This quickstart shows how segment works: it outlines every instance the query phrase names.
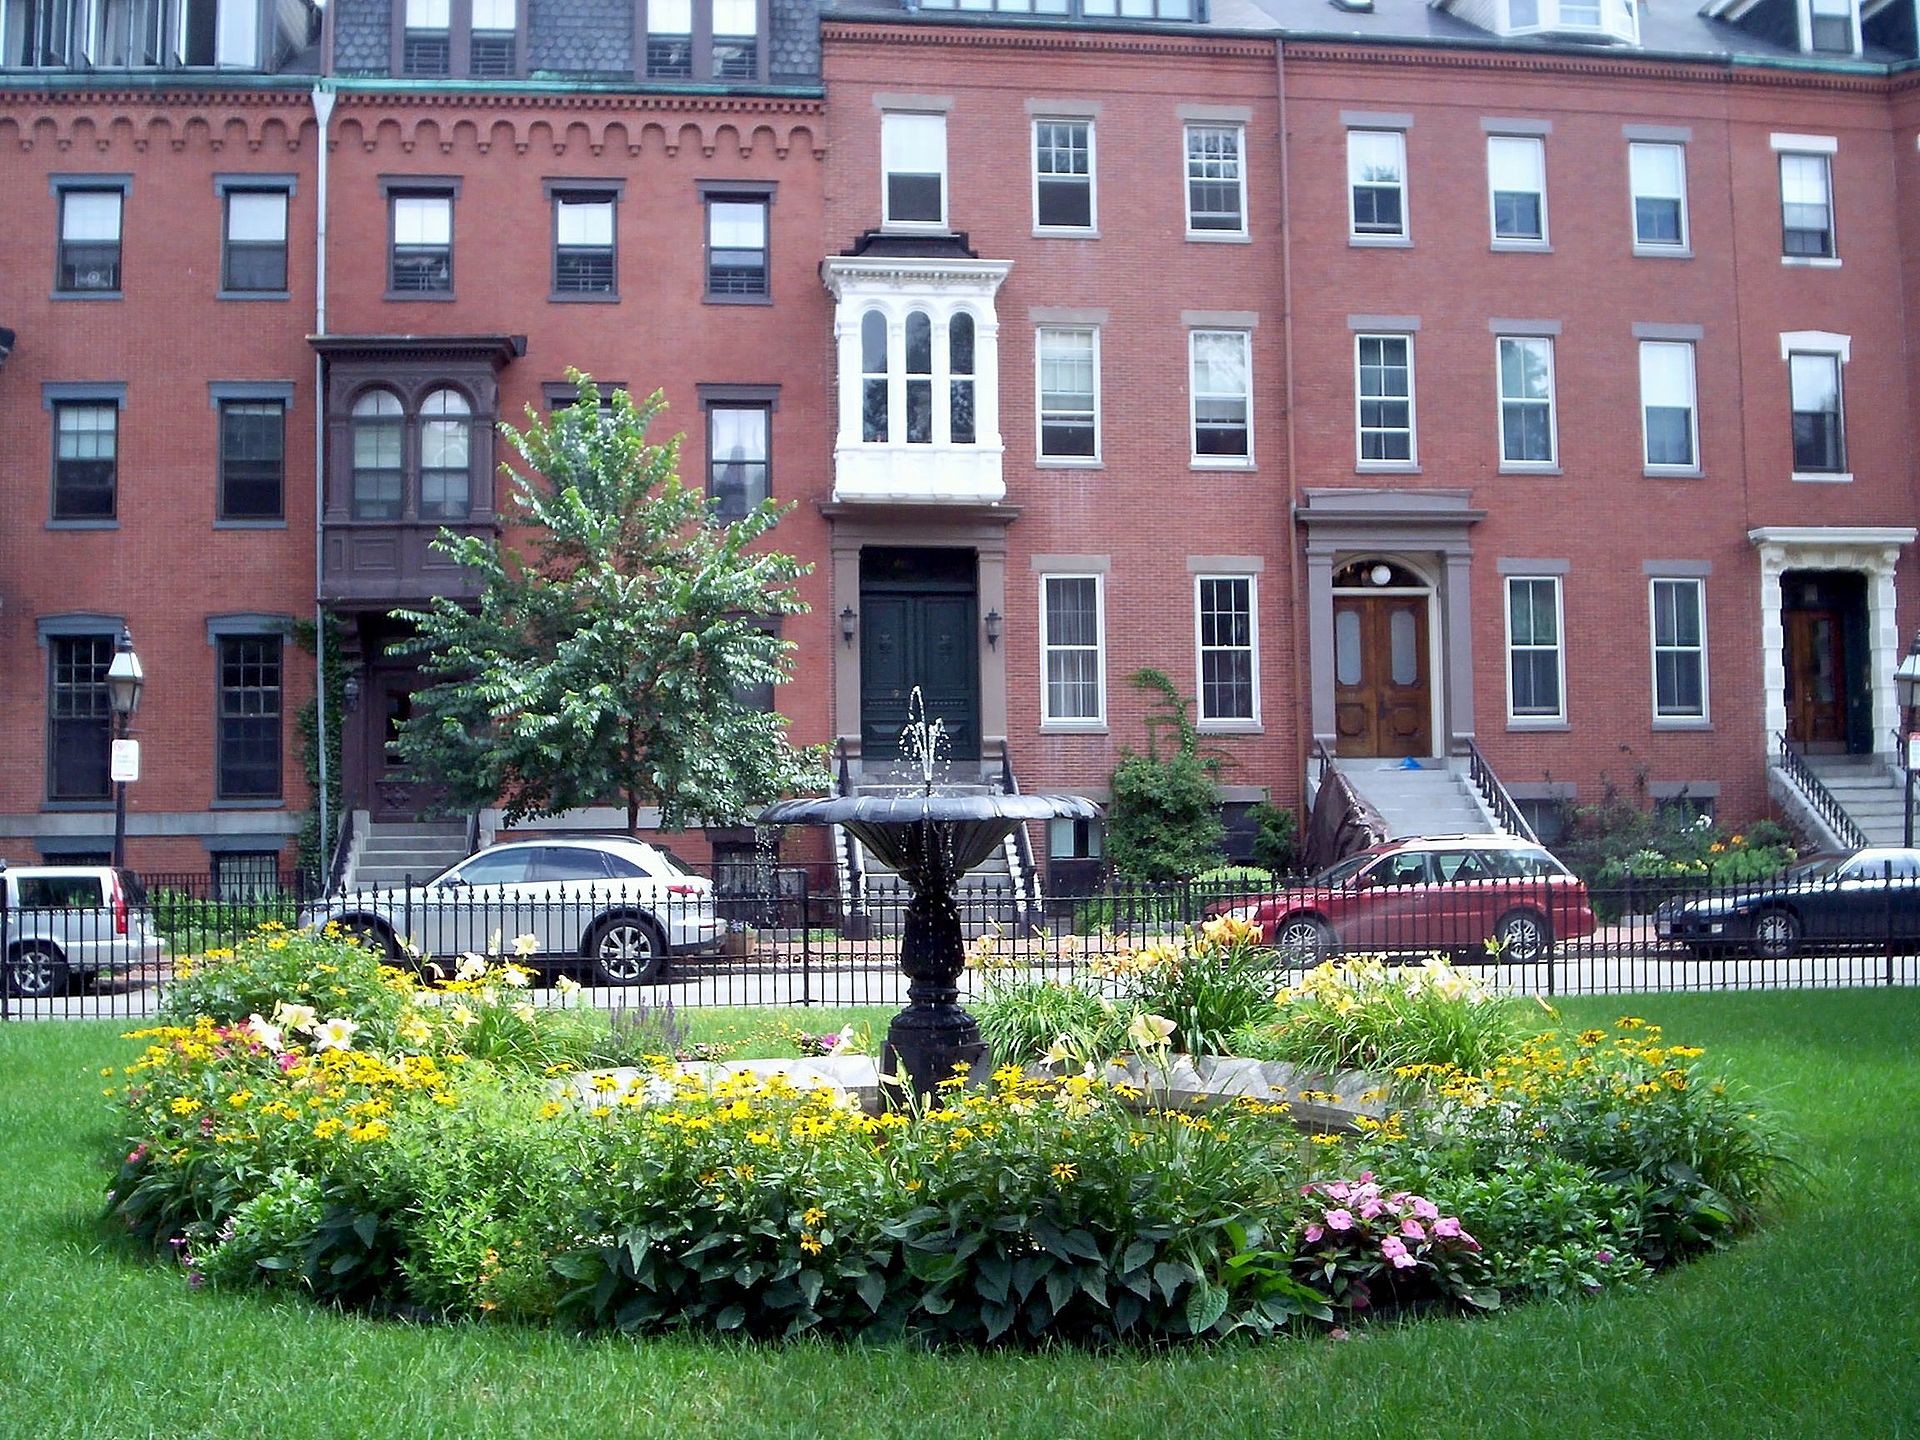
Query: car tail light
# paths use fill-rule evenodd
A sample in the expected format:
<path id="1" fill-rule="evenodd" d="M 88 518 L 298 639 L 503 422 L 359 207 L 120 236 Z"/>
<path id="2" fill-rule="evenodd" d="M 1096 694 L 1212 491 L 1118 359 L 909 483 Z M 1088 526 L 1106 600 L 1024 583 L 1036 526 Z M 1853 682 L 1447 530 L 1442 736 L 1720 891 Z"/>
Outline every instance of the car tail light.
<path id="1" fill-rule="evenodd" d="M 128 907 L 126 897 L 119 877 L 117 873 L 112 876 L 112 896 L 114 913 L 115 933 L 124 936 L 128 931 Z"/>

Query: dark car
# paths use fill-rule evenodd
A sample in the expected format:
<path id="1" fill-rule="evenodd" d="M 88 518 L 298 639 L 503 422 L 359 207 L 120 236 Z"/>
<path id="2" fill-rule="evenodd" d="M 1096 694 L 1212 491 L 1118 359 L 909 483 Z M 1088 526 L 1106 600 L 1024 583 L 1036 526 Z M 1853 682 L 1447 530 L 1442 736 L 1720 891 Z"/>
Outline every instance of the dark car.
<path id="1" fill-rule="evenodd" d="M 1920 849 L 1875 846 L 1848 855 L 1816 856 L 1787 870 L 1779 878 L 1665 903 L 1654 913 L 1659 936 L 1683 945 L 1699 959 L 1737 952 L 1767 959 L 1781 959 L 1812 946 L 1897 943 L 1910 946 L 1920 943 Z"/>
<path id="2" fill-rule="evenodd" d="M 1312 964 L 1337 953 L 1447 953 L 1488 959 L 1496 949 L 1503 960 L 1527 964 L 1544 958 L 1558 941 L 1585 937 L 1596 929 L 1586 886 L 1540 845 L 1505 835 L 1464 835 L 1398 839 L 1346 857 L 1302 886 L 1268 897 L 1216 908 L 1258 926 L 1262 938 L 1293 964 Z"/>

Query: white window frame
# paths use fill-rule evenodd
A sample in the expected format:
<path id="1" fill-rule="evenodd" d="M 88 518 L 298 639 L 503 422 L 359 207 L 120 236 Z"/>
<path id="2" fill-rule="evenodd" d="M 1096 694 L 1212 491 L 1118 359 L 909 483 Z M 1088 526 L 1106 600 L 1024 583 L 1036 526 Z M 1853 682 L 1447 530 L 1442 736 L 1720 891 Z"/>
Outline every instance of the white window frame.
<path id="1" fill-rule="evenodd" d="M 1499 249 L 1539 249 L 1550 247 L 1546 146 L 1542 136 L 1494 133 L 1487 136 L 1486 155 L 1490 235 L 1492 247 Z M 1498 191 L 1514 194 L 1534 193 L 1538 201 L 1539 231 L 1537 235 L 1506 236 L 1499 234 L 1497 196 Z M 1495 157 L 1503 147 L 1527 146 L 1534 158 L 1537 170 L 1537 187 L 1530 190 L 1496 186 Z"/>
<path id="2" fill-rule="evenodd" d="M 1503 576 L 1503 601 L 1506 654 L 1506 717 L 1509 728 L 1556 727 L 1567 722 L 1566 666 L 1566 635 L 1564 619 L 1564 589 L 1562 577 L 1556 574 L 1514 574 Z M 1519 713 L 1515 706 L 1514 659 L 1517 652 L 1540 653 L 1550 648 L 1555 655 L 1557 708 L 1554 712 L 1531 711 Z M 1523 646 L 1515 644 L 1513 621 L 1514 585 L 1519 584 L 1537 585 L 1543 583 L 1552 585 L 1555 639 L 1551 648 L 1532 641 Z"/>
<path id="3" fill-rule="evenodd" d="M 1418 442 L 1414 335 L 1408 332 L 1366 331 L 1354 335 L 1354 368 L 1356 468 L 1362 470 L 1404 470 L 1418 465 Z M 1366 341 L 1398 341 L 1405 345 L 1407 384 L 1405 397 L 1408 419 L 1406 430 L 1408 455 L 1404 458 L 1386 459 L 1365 457 L 1365 438 L 1368 431 L 1364 423 L 1363 409 L 1366 398 L 1363 392 L 1361 348 Z M 1377 433 L 1396 433 L 1392 427 L 1374 427 Z"/>
<path id="4" fill-rule="evenodd" d="M 1101 404 L 1101 337 L 1098 325 L 1040 325 L 1035 331 L 1035 424 L 1036 464 L 1046 467 L 1095 467 L 1102 465 Z M 1051 455 L 1044 451 L 1044 431 L 1046 418 L 1044 377 L 1045 339 L 1050 334 L 1086 335 L 1089 339 L 1092 374 L 1092 427 L 1093 453 L 1089 455 Z"/>
<path id="5" fill-rule="evenodd" d="M 1099 230 L 1098 199 L 1098 165 L 1095 120 L 1087 116 L 1036 115 L 1032 120 L 1029 130 L 1033 231 L 1036 235 L 1077 238 L 1097 238 Z M 1040 129 L 1041 125 L 1078 125 L 1086 130 L 1088 217 L 1087 225 L 1050 225 L 1041 222 L 1040 191 L 1041 175 L 1039 161 Z"/>
<path id="6" fill-rule="evenodd" d="M 1255 467 L 1254 392 L 1253 359 L 1250 330 L 1230 328 L 1196 328 L 1189 330 L 1188 372 L 1190 464 L 1195 468 L 1216 469 L 1250 469 Z M 1200 394 L 1196 381 L 1197 343 L 1202 336 L 1238 336 L 1244 356 L 1246 385 L 1240 397 L 1245 405 L 1246 454 L 1242 456 L 1219 456 L 1202 454 L 1198 447 L 1198 405 Z M 1228 392 L 1207 392 L 1223 396 Z"/>
<path id="7" fill-rule="evenodd" d="M 1107 725 L 1106 690 L 1105 576 L 1099 572 L 1079 571 L 1043 572 L 1038 578 L 1040 647 L 1040 704 L 1042 729 L 1050 731 L 1104 731 Z M 1063 580 L 1088 580 L 1093 583 L 1095 639 L 1093 646 L 1095 677 L 1095 714 L 1088 716 L 1057 716 L 1050 712 L 1051 688 L 1050 656 L 1055 649 L 1083 651 L 1090 647 L 1056 645 L 1050 636 L 1051 612 L 1049 601 L 1049 583 Z"/>
<path id="8" fill-rule="evenodd" d="M 884 229 L 896 231 L 947 231 L 950 206 L 950 153 L 945 112 L 903 109 L 883 111 L 881 117 L 880 171 L 882 225 Z M 890 177 L 894 173 L 889 164 L 888 131 L 910 121 L 931 122 L 939 127 L 939 174 L 940 212 L 937 220 L 897 219 L 891 213 Z M 904 174 L 926 173 L 918 171 L 900 171 Z"/>
<path id="9" fill-rule="evenodd" d="M 1691 235 L 1688 199 L 1686 144 L 1679 142 L 1657 141 L 1631 141 L 1628 146 L 1629 216 L 1633 251 L 1637 254 L 1675 256 L 1691 254 Z M 1671 151 L 1677 158 L 1679 169 L 1678 196 L 1667 196 L 1650 190 L 1644 192 L 1637 187 L 1632 169 L 1636 152 Z M 1643 197 L 1651 199 L 1678 199 L 1679 235 L 1677 242 L 1644 239 L 1640 233 L 1638 221 L 1638 200 Z"/>
<path id="10" fill-rule="evenodd" d="M 1346 186 L 1350 241 L 1359 244 L 1399 244 L 1410 238 L 1410 199 L 1408 177 L 1406 136 L 1403 130 L 1358 126 L 1349 128 L 1346 133 Z M 1397 230 L 1360 230 L 1355 202 L 1359 178 L 1356 173 L 1355 139 L 1363 136 L 1390 140 L 1397 151 L 1398 176 L 1394 184 L 1400 199 L 1400 222 Z M 1366 181 L 1369 186 L 1380 186 L 1384 182 Z"/>
<path id="11" fill-rule="evenodd" d="M 1697 350 L 1693 341 L 1645 339 L 1640 342 L 1638 354 L 1640 405 L 1643 441 L 1643 469 L 1648 475 L 1698 475 L 1703 469 L 1700 445 L 1698 403 Z M 1686 371 L 1685 407 L 1688 419 L 1691 459 L 1685 463 L 1659 462 L 1651 456 L 1651 437 L 1648 415 L 1650 404 L 1647 363 L 1650 351 L 1680 351 L 1685 353 Z M 1671 404 L 1659 408 L 1678 408 Z"/>
<path id="12" fill-rule="evenodd" d="M 1560 458 L 1557 433 L 1557 381 L 1554 337 L 1549 335 L 1502 335 L 1496 337 L 1496 384 L 1499 467 L 1502 472 L 1537 472 L 1558 470 Z M 1544 345 L 1546 354 L 1547 388 L 1545 403 L 1548 420 L 1549 455 L 1545 460 L 1511 459 L 1505 451 L 1505 409 L 1510 400 L 1504 391 L 1504 347 L 1510 344 L 1535 344 Z M 1526 397 L 1515 397 L 1513 403 L 1532 405 L 1539 402 Z"/>
<path id="13" fill-rule="evenodd" d="M 1196 241 L 1244 241 L 1250 237 L 1250 223 L 1248 210 L 1246 124 L 1235 121 L 1195 121 L 1184 122 L 1182 129 L 1182 184 L 1186 239 Z M 1231 132 L 1235 138 L 1239 227 L 1195 229 L 1191 186 L 1197 177 L 1193 174 L 1192 137 L 1196 131 Z"/>
<path id="14" fill-rule="evenodd" d="M 1650 700 L 1655 728 L 1703 728 L 1711 723 L 1710 696 L 1710 674 L 1708 658 L 1708 624 L 1706 610 L 1705 579 L 1698 576 L 1657 575 L 1649 577 Z M 1659 661 L 1663 653 L 1697 653 L 1700 673 L 1700 707 L 1698 712 L 1661 710 L 1659 692 Z M 1690 586 L 1696 598 L 1699 638 L 1698 646 L 1660 645 L 1658 636 L 1657 597 L 1661 586 Z"/>
<path id="15" fill-rule="evenodd" d="M 1197 573 L 1194 577 L 1192 614 L 1195 651 L 1195 697 L 1197 729 L 1215 732 L 1251 731 L 1260 729 L 1260 695 L 1258 574 L 1242 573 Z M 1201 605 L 1202 588 L 1208 582 L 1244 582 L 1247 588 L 1249 639 L 1246 647 L 1205 647 L 1202 641 L 1203 629 Z M 1207 714 L 1204 661 L 1207 654 L 1237 652 L 1244 648 L 1249 656 L 1251 714 L 1244 716 L 1215 716 Z"/>

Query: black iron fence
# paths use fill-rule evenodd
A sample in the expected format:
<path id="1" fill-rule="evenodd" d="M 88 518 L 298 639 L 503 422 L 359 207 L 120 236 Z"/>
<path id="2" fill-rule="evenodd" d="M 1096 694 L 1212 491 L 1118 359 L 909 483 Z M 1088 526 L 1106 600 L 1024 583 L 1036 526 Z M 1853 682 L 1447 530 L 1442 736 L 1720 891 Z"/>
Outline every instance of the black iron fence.
<path id="1" fill-rule="evenodd" d="M 1112 885 L 1035 908 L 1006 884 L 969 884 L 955 901 L 981 962 L 963 983 L 977 999 L 992 972 L 1097 981 L 1103 962 L 1227 913 L 1253 924 L 1279 964 L 1296 970 L 1346 954 L 1414 964 L 1441 955 L 1513 990 L 1555 995 L 1695 990 L 1886 986 L 1920 984 L 1920 876 L 1880 870 L 1791 876 L 1717 887 L 1680 875 L 1591 888 L 1539 877 L 1322 890 L 1289 880 L 1257 891 L 1235 884 Z M 265 922 L 293 929 L 332 922 L 361 935 L 396 963 L 456 972 L 464 955 L 526 956 L 543 979 L 569 975 L 607 1006 L 638 995 L 681 1007 L 901 1005 L 906 986 L 895 965 L 904 897 L 878 879 L 848 902 L 807 868 L 753 866 L 715 886 L 436 887 L 418 884 L 316 900 L 295 884 L 224 899 L 203 876 L 148 876 L 144 897 L 116 908 L 0 908 L 0 1018 L 144 1016 L 153 1012 L 179 958 L 238 945 Z"/>

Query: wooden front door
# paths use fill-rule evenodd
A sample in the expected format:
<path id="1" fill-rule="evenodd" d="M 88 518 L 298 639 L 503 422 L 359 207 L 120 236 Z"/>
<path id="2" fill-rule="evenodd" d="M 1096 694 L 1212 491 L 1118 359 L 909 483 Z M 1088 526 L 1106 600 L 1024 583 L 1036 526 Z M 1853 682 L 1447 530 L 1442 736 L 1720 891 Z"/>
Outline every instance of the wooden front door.
<path id="1" fill-rule="evenodd" d="M 1785 610 L 1787 738 L 1809 748 L 1843 750 L 1847 742 L 1844 634 L 1842 616 L 1834 610 Z"/>
<path id="2" fill-rule="evenodd" d="M 898 758 L 901 729 L 908 723 L 911 693 L 916 686 L 921 690 L 927 721 L 940 721 L 947 741 L 946 757 L 958 760 L 977 759 L 980 754 L 980 679 L 975 633 L 977 604 L 974 594 L 929 590 L 863 589 L 861 632 L 861 721 L 863 754 L 878 759 Z"/>
<path id="3" fill-rule="evenodd" d="M 1335 712 L 1338 755 L 1383 757 L 1432 756 L 1432 702 L 1428 648 L 1428 598 L 1424 595 L 1335 595 L 1334 604 Z"/>

